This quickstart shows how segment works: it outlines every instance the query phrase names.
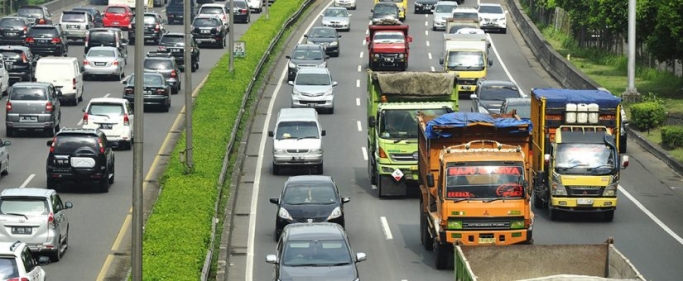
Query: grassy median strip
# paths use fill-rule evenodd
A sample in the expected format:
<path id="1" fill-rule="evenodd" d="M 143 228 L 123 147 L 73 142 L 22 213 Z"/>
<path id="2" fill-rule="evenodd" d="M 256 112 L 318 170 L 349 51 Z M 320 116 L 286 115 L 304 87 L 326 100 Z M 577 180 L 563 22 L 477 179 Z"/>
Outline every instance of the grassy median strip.
<path id="1" fill-rule="evenodd" d="M 226 144 L 231 134 L 232 127 L 240 109 L 241 100 L 259 62 L 270 42 L 280 30 L 288 18 L 300 7 L 304 0 L 277 1 L 270 7 L 268 20 L 262 17 L 255 21 L 241 38 L 247 46 L 246 57 L 234 60 L 234 73 L 228 73 L 229 55 L 227 51 L 212 71 L 196 99 L 193 115 L 194 171 L 188 174 L 179 159 L 179 154 L 185 147 L 185 139 L 183 135 L 175 148 L 161 182 L 162 190 L 145 227 L 143 246 L 143 280 L 198 280 L 211 236 L 211 224 L 214 214 L 214 204 L 219 194 L 216 185 L 225 152 Z"/>

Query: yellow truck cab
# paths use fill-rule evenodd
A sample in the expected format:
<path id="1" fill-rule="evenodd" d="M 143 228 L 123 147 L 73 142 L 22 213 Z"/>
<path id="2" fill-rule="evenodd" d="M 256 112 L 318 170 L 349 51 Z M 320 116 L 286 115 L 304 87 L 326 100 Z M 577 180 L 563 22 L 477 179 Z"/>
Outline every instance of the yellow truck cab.
<path id="1" fill-rule="evenodd" d="M 406 17 L 408 4 L 408 0 L 374 0 L 375 5 L 376 4 L 381 2 L 384 3 L 395 3 L 399 8 L 399 20 L 404 21 Z"/>
<path id="2" fill-rule="evenodd" d="M 488 69 L 493 65 L 493 61 L 488 57 L 490 43 L 485 38 L 483 39 L 467 34 L 443 34 L 443 47 L 441 56 L 439 62 L 443 67 L 443 71 L 456 74 L 458 78 L 458 89 L 459 93 L 473 93 L 476 89 L 478 81 L 486 78 Z"/>

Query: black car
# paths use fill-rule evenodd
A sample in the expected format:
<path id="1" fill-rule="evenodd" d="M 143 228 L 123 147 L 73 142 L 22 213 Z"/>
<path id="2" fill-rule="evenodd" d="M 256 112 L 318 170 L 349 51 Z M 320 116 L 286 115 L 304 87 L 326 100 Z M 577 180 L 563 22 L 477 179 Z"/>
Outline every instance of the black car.
<path id="1" fill-rule="evenodd" d="M 166 7 L 166 14 L 169 24 L 184 24 L 184 5 L 183 0 L 169 0 L 169 1 Z M 193 2 L 190 3 L 191 10 L 190 14 L 192 15 L 190 20 L 194 19 L 199 8 L 198 3 L 194 0 L 188 0 Z"/>
<path id="2" fill-rule="evenodd" d="M 68 56 L 68 41 L 62 29 L 57 25 L 40 25 L 35 25 L 29 28 L 28 32 L 25 39 L 26 46 L 28 46 L 32 53 L 44 56 L 52 55 L 55 56 Z"/>
<path id="3" fill-rule="evenodd" d="M 326 54 L 331 56 L 338 57 L 340 53 L 340 40 L 341 36 L 335 28 L 329 27 L 319 27 L 312 27 L 308 34 L 304 35 L 306 39 L 306 43 L 322 45 L 324 48 Z"/>
<path id="4" fill-rule="evenodd" d="M 365 253 L 359 252 L 354 254 L 345 231 L 340 225 L 332 223 L 297 223 L 286 226 L 277 244 L 277 254 L 266 256 L 266 262 L 274 265 L 274 280 L 360 280 L 356 263 L 364 261 L 368 258 Z"/>
<path id="5" fill-rule="evenodd" d="M 160 52 L 170 52 L 174 56 L 179 67 L 181 71 L 185 71 L 184 59 L 185 53 L 185 44 L 184 40 L 185 36 L 183 33 L 170 33 L 170 32 L 163 35 L 159 43 L 158 50 Z M 191 72 L 195 72 L 199 67 L 199 63 L 200 51 L 196 41 L 193 36 L 190 41 L 191 41 L 191 60 L 192 64 L 191 68 Z"/>
<path id="6" fill-rule="evenodd" d="M 144 89 L 143 96 L 143 105 L 156 106 L 161 108 L 165 112 L 169 112 L 171 105 L 171 88 L 162 74 L 156 73 L 143 73 L 143 85 Z M 131 105 L 135 106 L 135 85 L 134 87 L 135 73 L 126 79 L 121 82 L 126 85 L 125 86 L 123 94 L 123 98 L 129 101 Z"/>
<path id="7" fill-rule="evenodd" d="M 120 29 L 116 28 L 95 28 L 88 31 L 84 44 L 84 53 L 87 54 L 91 47 L 101 46 L 105 46 L 116 47 L 123 56 L 127 58 L 128 54 L 127 50 L 128 40 L 123 37 L 123 33 Z"/>
<path id="8" fill-rule="evenodd" d="M 152 41 L 156 44 L 158 44 L 163 34 L 167 32 L 164 26 L 164 21 L 159 14 L 150 12 L 145 12 L 143 17 L 144 21 L 144 41 L 148 40 Z M 135 44 L 135 32 L 133 32 L 135 27 L 135 17 L 132 18 L 129 29 L 132 32 L 128 32 L 129 44 Z"/>
<path id="9" fill-rule="evenodd" d="M 23 17 L 7 16 L 0 19 L 0 45 L 25 45 L 25 38 L 31 23 L 29 23 L 28 19 Z"/>
<path id="10" fill-rule="evenodd" d="M 344 227 L 345 223 L 344 210 L 344 204 L 351 200 L 347 197 L 341 197 L 335 183 L 330 176 L 303 175 L 290 177 L 286 182 L 282 190 L 279 198 L 270 198 L 270 202 L 278 206 L 276 215 L 275 234 L 275 240 L 277 241 L 283 229 L 286 225 L 299 222 L 303 223 L 318 222 L 331 222 L 336 223 Z"/>
<path id="11" fill-rule="evenodd" d="M 245 1 L 241 1 L 237 0 L 239 1 L 233 1 L 233 22 L 236 23 L 248 23 L 250 22 L 251 10 L 248 6 L 248 3 Z M 226 3 L 226 9 L 229 10 L 229 3 Z"/>
<path id="12" fill-rule="evenodd" d="M 228 31 L 226 25 L 224 25 L 221 19 L 216 16 L 206 15 L 199 15 L 193 21 L 191 29 L 191 33 L 197 42 L 198 45 L 209 44 L 222 49 L 226 46 L 226 36 Z"/>
<path id="13" fill-rule="evenodd" d="M 73 182 L 77 183 L 92 182 L 96 183 L 99 192 L 108 192 L 110 185 L 114 182 L 115 166 L 115 158 L 112 146 L 108 141 L 106 135 L 100 129 L 68 128 L 62 128 L 47 144 L 50 148 L 46 164 L 47 182 L 47 188 L 57 190 L 61 189 L 61 184 L 65 182 Z"/>
<path id="14" fill-rule="evenodd" d="M 70 10 L 73 11 L 84 11 L 91 15 L 94 24 L 96 28 L 103 27 L 102 19 L 102 15 L 100 11 L 97 8 L 93 7 L 76 7 Z"/>
<path id="15" fill-rule="evenodd" d="M 143 68 L 144 72 L 157 73 L 162 74 L 171 88 L 173 94 L 177 94 L 181 88 L 181 82 L 179 76 L 180 71 L 176 63 L 174 58 L 171 53 L 163 52 L 149 52 L 143 62 Z"/>
<path id="16" fill-rule="evenodd" d="M 0 54 L 4 57 L 9 75 L 10 83 L 21 81 L 33 81 L 34 75 L 34 69 L 39 56 L 34 56 L 29 48 L 24 46 L 0 46 Z"/>
<path id="17" fill-rule="evenodd" d="M 483 81 L 479 81 L 475 92 L 470 97 L 472 101 L 471 106 L 471 111 L 489 114 L 499 114 L 504 101 L 509 98 L 520 98 L 524 97 L 515 83 L 510 81 L 504 81 L 487 80 Z"/>
<path id="18" fill-rule="evenodd" d="M 414 7 L 414 13 L 416 14 L 425 13 L 429 13 L 431 14 L 433 9 L 434 9 L 438 0 L 415 0 Z"/>
<path id="19" fill-rule="evenodd" d="M 374 5 L 371 11 L 372 15 L 371 14 L 370 18 L 373 24 L 386 23 L 393 23 L 400 24 L 399 17 L 399 9 L 396 4 L 392 3 L 379 2 Z"/>
<path id="20" fill-rule="evenodd" d="M 321 45 L 313 44 L 298 44 L 293 50 L 291 55 L 285 57 L 289 59 L 288 66 L 288 81 L 294 81 L 300 67 L 327 67 L 327 60 L 328 56 L 325 55 L 325 51 Z"/>
<path id="21" fill-rule="evenodd" d="M 49 10 L 45 7 L 33 5 L 26 5 L 24 6 L 20 6 L 17 12 L 17 16 L 29 18 L 31 20 L 36 24 L 51 24 L 53 23 L 52 19 L 52 15 Z"/>

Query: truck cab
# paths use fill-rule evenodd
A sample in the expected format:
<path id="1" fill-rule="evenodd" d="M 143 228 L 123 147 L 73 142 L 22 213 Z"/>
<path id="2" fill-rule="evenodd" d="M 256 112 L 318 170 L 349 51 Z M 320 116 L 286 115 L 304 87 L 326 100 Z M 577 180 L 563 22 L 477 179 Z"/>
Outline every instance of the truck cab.
<path id="1" fill-rule="evenodd" d="M 398 69 L 404 71 L 408 68 L 410 44 L 413 38 L 409 35 L 409 26 L 405 25 L 369 25 L 369 34 L 366 38 L 368 45 L 369 54 L 368 59 L 368 69 L 375 70 L 382 68 Z"/>
<path id="2" fill-rule="evenodd" d="M 458 89 L 461 93 L 465 92 L 472 93 L 476 90 L 478 80 L 487 78 L 488 69 L 494 64 L 488 55 L 490 44 L 487 40 L 483 40 L 480 38 L 475 38 L 470 34 L 444 34 L 444 45 L 441 57 L 438 62 L 443 66 L 443 71 L 456 74 L 458 78 Z"/>

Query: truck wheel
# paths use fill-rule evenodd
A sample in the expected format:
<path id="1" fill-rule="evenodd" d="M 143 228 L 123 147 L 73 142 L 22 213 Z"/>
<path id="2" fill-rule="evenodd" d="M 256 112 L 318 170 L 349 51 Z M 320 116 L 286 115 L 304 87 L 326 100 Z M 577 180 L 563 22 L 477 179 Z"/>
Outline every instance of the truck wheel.
<path id="1" fill-rule="evenodd" d="M 378 192 L 378 197 L 381 198 L 385 197 L 382 193 L 382 181 L 379 175 L 377 175 L 376 178 L 376 184 Z"/>
<path id="2" fill-rule="evenodd" d="M 426 251 L 432 251 L 433 249 L 433 240 L 428 231 L 427 215 L 426 214 L 423 210 L 425 208 L 421 200 L 420 205 L 420 226 L 421 242 L 424 247 Z"/>
<path id="3" fill-rule="evenodd" d="M 441 270 L 449 268 L 450 252 L 447 248 L 451 245 L 449 244 L 444 244 L 438 243 L 435 247 L 435 268 Z"/>
<path id="4" fill-rule="evenodd" d="M 273 175 L 278 175 L 280 170 L 280 167 L 274 163 L 272 165 L 272 171 Z"/>
<path id="5" fill-rule="evenodd" d="M 621 153 L 622 154 L 627 152 L 627 138 L 626 136 L 622 136 L 620 139 L 619 144 L 619 153 Z"/>
<path id="6" fill-rule="evenodd" d="M 547 207 L 546 203 L 540 198 L 538 197 L 536 191 L 532 192 L 532 197 L 533 203 L 535 208 L 540 209 Z"/>
<path id="7" fill-rule="evenodd" d="M 553 209 L 553 208 L 549 206 L 548 209 L 548 213 L 551 221 L 558 220 L 560 215 L 560 210 Z"/>
<path id="8" fill-rule="evenodd" d="M 376 185 L 377 183 L 376 173 L 376 169 L 372 163 L 372 161 L 370 160 L 368 160 L 368 175 L 370 179 L 372 185 Z M 374 154 L 369 151 L 368 152 L 368 157 L 372 157 L 370 156 Z M 370 147 L 370 145 L 367 146 Z"/>
<path id="9" fill-rule="evenodd" d="M 607 211 L 603 213 L 603 217 L 605 221 L 609 222 L 613 221 L 614 217 L 614 210 L 610 210 L 612 211 Z"/>

